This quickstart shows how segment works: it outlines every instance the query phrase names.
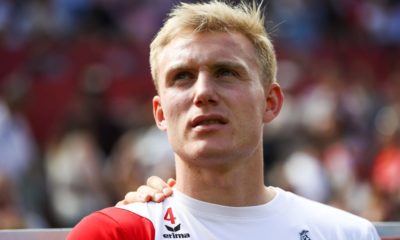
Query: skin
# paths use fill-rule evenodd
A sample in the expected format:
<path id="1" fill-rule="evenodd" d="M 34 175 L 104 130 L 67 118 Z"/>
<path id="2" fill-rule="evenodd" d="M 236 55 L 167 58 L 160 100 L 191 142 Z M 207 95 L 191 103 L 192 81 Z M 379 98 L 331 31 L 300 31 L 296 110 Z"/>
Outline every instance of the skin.
<path id="1" fill-rule="evenodd" d="M 283 100 L 281 88 L 275 82 L 265 87 L 262 83 L 264 79 L 252 43 L 241 33 L 197 33 L 183 32 L 172 40 L 162 51 L 158 59 L 158 78 L 159 95 L 153 98 L 153 111 L 157 126 L 162 130 L 167 132 L 168 138 L 175 153 L 176 169 L 176 189 L 194 198 L 208 202 L 230 206 L 247 206 L 263 204 L 271 200 L 275 194 L 273 189 L 264 187 L 262 139 L 263 125 L 273 120 L 279 113 Z M 141 189 L 146 196 L 146 191 L 157 200 L 161 200 L 170 195 L 170 189 L 167 184 L 154 177 L 148 184 L 155 184 L 157 188 L 145 187 Z"/>

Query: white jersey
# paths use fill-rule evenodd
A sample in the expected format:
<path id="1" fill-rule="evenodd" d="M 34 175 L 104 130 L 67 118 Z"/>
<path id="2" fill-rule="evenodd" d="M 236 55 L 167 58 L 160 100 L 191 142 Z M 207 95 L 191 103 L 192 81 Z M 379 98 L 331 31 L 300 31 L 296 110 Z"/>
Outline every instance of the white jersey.
<path id="1" fill-rule="evenodd" d="M 373 225 L 367 220 L 343 211 L 301 197 L 278 188 L 274 188 L 277 193 L 273 200 L 263 205 L 247 207 L 228 207 L 196 200 L 185 195 L 175 189 L 173 196 L 160 203 L 135 203 L 120 207 L 151 221 L 154 229 L 154 240 L 176 239 L 241 240 L 245 239 L 314 240 L 376 240 L 380 239 Z"/>

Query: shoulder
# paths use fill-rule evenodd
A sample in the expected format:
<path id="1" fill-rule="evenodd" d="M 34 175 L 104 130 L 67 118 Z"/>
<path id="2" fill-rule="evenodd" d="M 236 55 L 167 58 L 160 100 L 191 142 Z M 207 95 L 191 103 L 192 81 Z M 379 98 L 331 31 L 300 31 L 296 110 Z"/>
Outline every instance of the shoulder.
<path id="1" fill-rule="evenodd" d="M 346 239 L 379 239 L 375 228 L 371 222 L 365 219 L 340 209 L 307 199 L 289 192 L 282 191 L 281 194 L 285 195 L 287 206 L 291 215 L 295 218 L 299 218 L 299 221 L 305 222 L 309 226 L 325 232 L 336 236 L 340 239 L 340 237 L 346 236 Z"/>
<path id="2" fill-rule="evenodd" d="M 111 207 L 93 213 L 82 219 L 72 230 L 67 238 L 68 240 L 79 239 L 154 239 L 155 231 L 152 222 L 147 218 L 128 210 L 115 207 Z"/>

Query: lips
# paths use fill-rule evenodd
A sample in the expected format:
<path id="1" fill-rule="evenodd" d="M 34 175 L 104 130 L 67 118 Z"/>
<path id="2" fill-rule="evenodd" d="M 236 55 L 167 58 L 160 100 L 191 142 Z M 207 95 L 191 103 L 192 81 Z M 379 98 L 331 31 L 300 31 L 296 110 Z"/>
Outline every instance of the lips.
<path id="1" fill-rule="evenodd" d="M 220 125 L 224 125 L 228 123 L 228 120 L 224 117 L 220 115 L 216 114 L 212 114 L 208 115 L 201 115 L 196 117 L 191 120 L 190 125 L 193 128 L 200 126 Z"/>

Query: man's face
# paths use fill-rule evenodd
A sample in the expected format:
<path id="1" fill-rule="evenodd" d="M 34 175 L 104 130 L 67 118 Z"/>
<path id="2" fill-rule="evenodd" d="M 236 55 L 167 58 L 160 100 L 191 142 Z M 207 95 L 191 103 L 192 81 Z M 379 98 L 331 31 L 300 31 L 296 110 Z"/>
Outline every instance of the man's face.
<path id="1" fill-rule="evenodd" d="M 271 95 L 281 94 L 279 86 L 275 84 L 263 88 L 261 69 L 257 60 L 254 48 L 249 40 L 241 34 L 237 33 L 213 33 L 182 34 L 171 41 L 160 54 L 158 60 L 158 75 L 159 95 L 153 98 L 153 108 L 155 119 L 159 128 L 167 132 L 169 140 L 178 158 L 203 166 L 211 164 L 223 164 L 253 156 L 261 147 L 262 132 L 263 124 L 272 120 L 280 110 L 282 97 L 277 101 L 276 96 Z M 272 100 L 272 108 L 279 108 L 277 112 L 270 112 Z"/>

